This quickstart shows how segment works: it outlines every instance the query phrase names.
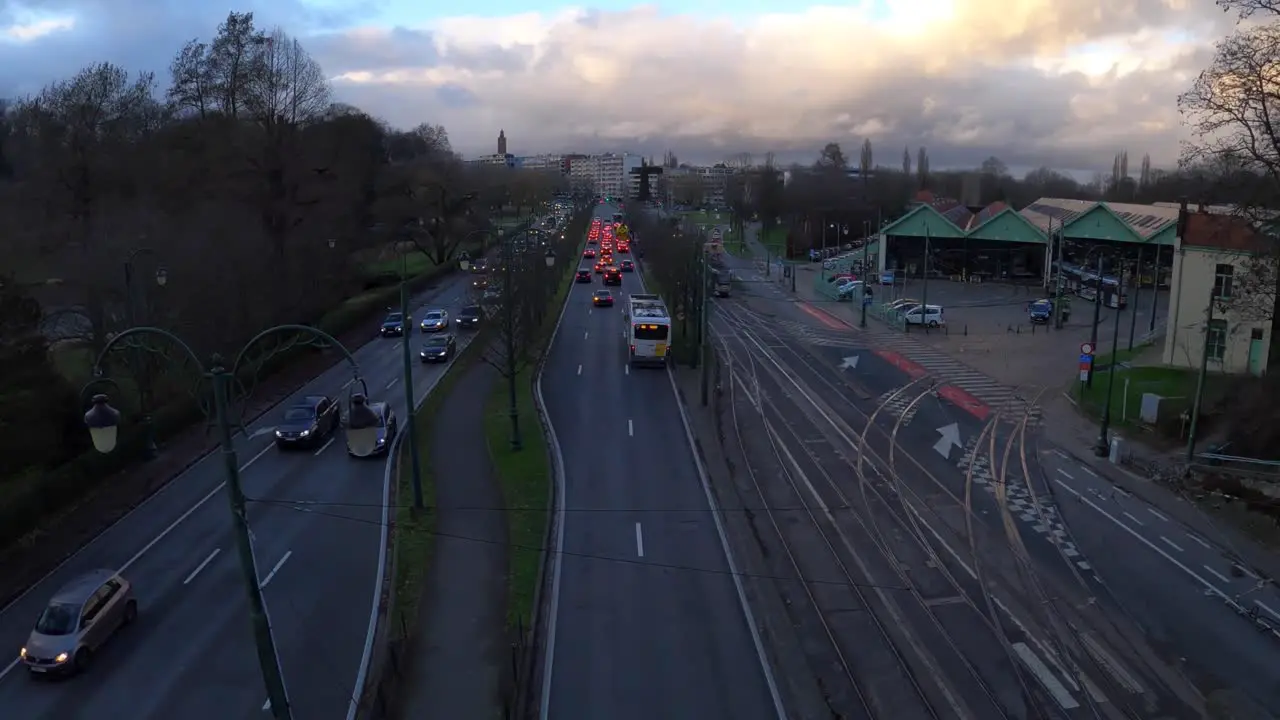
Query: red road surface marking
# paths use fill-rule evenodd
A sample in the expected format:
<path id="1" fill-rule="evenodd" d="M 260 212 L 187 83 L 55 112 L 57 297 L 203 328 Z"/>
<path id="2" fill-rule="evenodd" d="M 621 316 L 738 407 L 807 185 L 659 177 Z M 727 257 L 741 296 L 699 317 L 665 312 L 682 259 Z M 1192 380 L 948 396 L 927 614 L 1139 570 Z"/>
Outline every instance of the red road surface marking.
<path id="1" fill-rule="evenodd" d="M 816 319 L 830 329 L 843 330 L 850 329 L 849 325 L 839 320 L 829 313 L 825 311 L 815 308 L 809 304 L 804 302 L 798 303 L 800 309 Z"/>
<path id="2" fill-rule="evenodd" d="M 937 390 L 938 396 L 948 401 L 972 415 L 980 421 L 984 421 L 990 416 L 991 412 L 989 407 L 964 390 L 953 385 L 940 385 Z M 886 350 L 874 350 L 875 354 L 909 376 L 913 380 L 917 380 L 928 375 L 928 371 L 922 366 L 901 354 Z"/>
<path id="3" fill-rule="evenodd" d="M 990 416 L 990 408 L 967 392 L 955 386 L 948 385 L 938 388 L 938 395 L 954 404 L 972 415 L 980 421 L 984 421 Z"/>

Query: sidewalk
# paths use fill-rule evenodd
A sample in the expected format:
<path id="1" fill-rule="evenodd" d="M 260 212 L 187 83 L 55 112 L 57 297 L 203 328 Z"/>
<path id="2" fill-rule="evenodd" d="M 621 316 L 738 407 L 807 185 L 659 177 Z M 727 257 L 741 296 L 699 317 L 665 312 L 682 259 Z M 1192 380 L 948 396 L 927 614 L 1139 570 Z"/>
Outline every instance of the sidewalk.
<path id="1" fill-rule="evenodd" d="M 484 429 L 485 402 L 499 376 L 487 363 L 476 363 L 460 378 L 442 404 L 439 417 L 431 423 L 431 470 L 435 485 L 435 497 L 426 500 L 437 505 L 436 540 L 418 619 L 418 636 L 405 685 L 404 716 L 413 720 L 496 719 L 502 716 L 501 680 L 510 656 L 505 632 L 508 560 L 507 527 L 502 494 L 491 464 Z"/>

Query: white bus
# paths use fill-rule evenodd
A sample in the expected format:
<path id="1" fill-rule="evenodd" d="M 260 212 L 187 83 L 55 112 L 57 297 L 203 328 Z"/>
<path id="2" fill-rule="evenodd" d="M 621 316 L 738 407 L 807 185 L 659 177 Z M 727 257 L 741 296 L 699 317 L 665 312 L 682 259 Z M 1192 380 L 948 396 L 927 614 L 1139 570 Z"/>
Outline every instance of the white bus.
<path id="1" fill-rule="evenodd" d="M 631 365 L 665 365 L 669 354 L 671 330 L 671 318 L 661 298 L 654 294 L 630 294 L 628 300 L 628 309 L 626 315 L 629 356 Z"/>

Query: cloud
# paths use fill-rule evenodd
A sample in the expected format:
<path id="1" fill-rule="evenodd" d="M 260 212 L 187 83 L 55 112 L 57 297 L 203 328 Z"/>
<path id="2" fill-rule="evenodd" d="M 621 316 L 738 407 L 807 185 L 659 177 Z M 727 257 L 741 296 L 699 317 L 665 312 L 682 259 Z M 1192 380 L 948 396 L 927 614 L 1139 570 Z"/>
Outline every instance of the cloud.
<path id="1" fill-rule="evenodd" d="M 1076 171 L 1107 167 L 1114 152 L 1150 153 L 1158 164 L 1175 160 L 1182 131 L 1175 100 L 1210 59 L 1214 41 L 1230 30 L 1231 19 L 1209 3 L 1186 0 L 861 0 L 837 6 L 798 6 L 789 11 L 727 17 L 673 13 L 648 5 L 615 12 L 575 8 L 502 17 L 443 17 L 416 28 L 358 26 L 361 17 L 383 17 L 369 1 L 317 8 L 300 0 L 270 4 L 258 0 L 262 25 L 280 23 L 300 37 L 333 79 L 337 96 L 400 126 L 443 123 L 457 148 L 467 154 L 493 152 L 498 128 L 505 128 L 513 153 L 612 149 L 657 154 L 670 147 L 683 157 L 713 160 L 741 151 L 811 158 L 825 141 L 841 142 L 849 151 L 870 136 L 880 162 L 895 165 L 904 145 L 929 147 L 934 167 L 975 165 L 993 153 L 1013 167 L 1048 165 Z M 41 70 L 65 74 L 93 60 L 112 60 L 139 69 L 164 70 L 172 51 L 186 38 L 211 35 L 222 13 L 178 4 L 156 3 L 156 13 L 137 25 L 142 9 L 114 19 L 103 9 L 114 0 L 94 0 L 93 6 L 60 0 L 59 9 L 81 18 L 75 29 L 0 51 L 0 95 L 5 92 L 5 67 Z"/>

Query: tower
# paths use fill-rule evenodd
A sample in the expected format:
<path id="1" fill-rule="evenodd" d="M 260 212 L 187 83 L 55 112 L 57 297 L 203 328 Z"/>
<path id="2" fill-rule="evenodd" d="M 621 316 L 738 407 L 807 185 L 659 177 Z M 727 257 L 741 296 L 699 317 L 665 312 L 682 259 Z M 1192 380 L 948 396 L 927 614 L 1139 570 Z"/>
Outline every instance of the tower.
<path id="1" fill-rule="evenodd" d="M 507 140 L 504 130 L 500 130 L 497 142 L 497 153 L 500 155 L 507 155 Z"/>

